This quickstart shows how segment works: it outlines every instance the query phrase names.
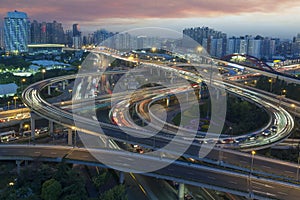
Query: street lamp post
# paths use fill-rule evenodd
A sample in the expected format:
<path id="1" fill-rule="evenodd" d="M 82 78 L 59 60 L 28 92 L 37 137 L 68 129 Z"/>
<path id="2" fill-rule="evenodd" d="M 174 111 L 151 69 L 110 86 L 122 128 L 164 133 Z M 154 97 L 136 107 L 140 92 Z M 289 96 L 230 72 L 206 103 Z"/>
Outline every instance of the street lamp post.
<path id="1" fill-rule="evenodd" d="M 281 90 L 281 93 L 279 97 L 279 106 L 278 107 L 282 106 L 281 105 L 282 99 L 285 98 L 286 92 L 285 88 L 284 90 Z"/>
<path id="2" fill-rule="evenodd" d="M 8 111 L 10 106 L 10 101 L 7 102 L 8 106 Z"/>
<path id="3" fill-rule="evenodd" d="M 298 157 L 298 163 L 297 167 L 296 180 L 299 181 L 299 175 L 300 161 L 300 152 L 299 150 Z"/>
<path id="4" fill-rule="evenodd" d="M 251 199 L 252 195 L 252 185 L 251 178 L 253 171 L 254 156 L 256 153 L 256 151 L 252 151 L 251 154 L 251 166 L 249 176 L 249 196 Z"/>
<path id="5" fill-rule="evenodd" d="M 267 81 L 270 83 L 270 92 L 272 92 L 272 88 L 273 82 L 272 78 Z"/>
<path id="6" fill-rule="evenodd" d="M 296 115 L 296 105 L 295 104 L 291 104 L 292 110 L 293 108 L 294 114 L 293 112 L 294 119 L 295 121 Z"/>
<path id="7" fill-rule="evenodd" d="M 22 94 L 24 87 L 23 89 L 23 85 L 26 81 L 26 79 L 24 77 L 21 81 L 21 92 Z"/>
<path id="8" fill-rule="evenodd" d="M 17 108 L 16 104 L 16 100 L 19 98 L 16 96 L 13 97 L 14 101 L 14 105 L 15 109 Z"/>
<path id="9" fill-rule="evenodd" d="M 46 75 L 44 75 L 46 72 L 46 70 L 44 69 L 41 70 L 42 74 L 42 78 L 44 81 L 44 76 Z"/>

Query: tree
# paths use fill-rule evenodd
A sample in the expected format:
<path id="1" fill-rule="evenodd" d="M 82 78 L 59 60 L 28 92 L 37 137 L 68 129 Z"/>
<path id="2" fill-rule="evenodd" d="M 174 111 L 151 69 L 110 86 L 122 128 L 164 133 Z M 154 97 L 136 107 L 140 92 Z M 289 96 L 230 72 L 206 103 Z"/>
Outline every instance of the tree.
<path id="1" fill-rule="evenodd" d="M 41 197 L 45 200 L 58 200 L 60 195 L 62 191 L 62 187 L 60 183 L 56 180 L 55 179 L 51 179 L 46 181 L 45 181 L 42 186 L 42 192 Z"/>
<path id="2" fill-rule="evenodd" d="M 125 186 L 123 185 L 118 185 L 104 193 L 99 199 L 102 200 L 126 200 L 128 199 L 126 193 Z"/>

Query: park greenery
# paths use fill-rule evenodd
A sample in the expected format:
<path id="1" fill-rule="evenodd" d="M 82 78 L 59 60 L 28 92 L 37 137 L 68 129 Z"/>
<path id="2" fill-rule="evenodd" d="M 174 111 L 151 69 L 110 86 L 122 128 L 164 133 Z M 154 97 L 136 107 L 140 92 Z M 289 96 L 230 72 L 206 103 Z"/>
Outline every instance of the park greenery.
<path id="1" fill-rule="evenodd" d="M 278 95 L 285 95 L 287 99 L 288 98 L 298 101 L 300 101 L 300 97 L 299 92 L 300 94 L 300 88 L 298 84 L 290 83 L 288 83 L 284 81 L 277 78 L 271 78 L 263 76 L 261 76 L 257 81 L 256 88 L 270 92 L 271 92 Z"/>
<path id="2" fill-rule="evenodd" d="M 243 99 L 238 98 L 232 95 L 229 95 L 227 101 L 227 109 L 225 122 L 222 133 L 232 135 L 241 135 L 253 131 L 262 127 L 267 124 L 269 116 L 265 110 L 258 107 L 252 103 L 250 103 Z M 203 131 L 207 131 L 209 127 L 210 121 L 210 100 L 203 100 L 199 105 L 200 117 L 199 126 L 198 130 Z M 195 119 L 199 118 L 197 111 L 194 107 L 198 105 L 194 105 L 193 107 L 187 110 L 183 111 L 184 116 L 183 120 L 188 119 Z M 191 122 L 185 121 L 181 122 L 181 117 L 182 113 L 178 113 L 172 120 L 175 125 L 186 125 Z"/>
<path id="3" fill-rule="evenodd" d="M 75 169 L 70 165 L 64 163 L 56 164 L 45 164 L 38 162 L 32 162 L 29 167 L 26 167 L 22 170 L 20 175 L 17 175 L 9 168 L 10 164 L 4 164 L 0 165 L 1 169 L 5 171 L 6 175 L 4 180 L 0 181 L 1 185 L 0 192 L 0 200 L 17 200 L 21 199 L 28 200 L 95 200 L 127 200 L 125 185 L 107 184 L 111 187 L 106 186 L 106 183 L 115 182 L 113 176 L 110 171 L 103 170 L 101 174 L 90 177 L 97 188 L 101 188 L 98 191 L 98 198 L 90 198 L 87 192 L 85 183 L 86 183 L 85 179 L 81 172 Z M 107 187 L 103 191 L 103 186 Z"/>

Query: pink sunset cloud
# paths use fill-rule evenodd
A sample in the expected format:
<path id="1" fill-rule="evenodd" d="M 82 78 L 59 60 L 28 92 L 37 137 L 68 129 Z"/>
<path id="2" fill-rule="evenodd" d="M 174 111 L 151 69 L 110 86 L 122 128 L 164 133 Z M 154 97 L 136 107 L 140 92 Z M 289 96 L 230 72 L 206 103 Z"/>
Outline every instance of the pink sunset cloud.
<path id="1" fill-rule="evenodd" d="M 211 17 L 223 15 L 236 15 L 246 13 L 254 13 L 258 12 L 263 13 L 272 13 L 285 11 L 291 7 L 300 6 L 300 2 L 292 0 L 237 0 L 226 1 L 222 0 L 188 0 L 184 1 L 164 0 L 154 0 L 150 1 L 140 0 L 131 0 L 127 1 L 121 0 L 51 0 L 44 1 L 38 0 L 0 0 L 0 12 L 3 18 L 7 11 L 20 10 L 28 13 L 28 14 L 31 19 L 45 20 L 53 19 L 67 21 L 78 21 L 87 22 L 96 21 L 100 19 L 117 18 L 133 18 L 137 19 L 142 18 L 173 18 L 206 17 Z"/>

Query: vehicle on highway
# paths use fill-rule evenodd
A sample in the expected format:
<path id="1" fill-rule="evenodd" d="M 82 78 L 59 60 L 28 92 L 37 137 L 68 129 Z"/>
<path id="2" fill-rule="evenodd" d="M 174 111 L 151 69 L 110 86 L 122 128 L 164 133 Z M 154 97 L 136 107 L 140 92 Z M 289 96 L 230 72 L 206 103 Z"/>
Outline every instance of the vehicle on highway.
<path id="1" fill-rule="evenodd" d="M 277 132 L 277 126 L 275 125 L 274 124 L 271 128 L 272 133 L 273 132 Z"/>
<path id="2" fill-rule="evenodd" d="M 8 131 L 6 132 L 0 133 L 0 141 L 3 142 L 9 142 L 11 138 L 15 137 L 15 133 L 16 134 L 14 130 L 10 131 Z"/>
<path id="3" fill-rule="evenodd" d="M 267 137 L 267 136 L 271 135 L 271 132 L 268 128 L 266 131 L 265 129 L 262 133 L 262 135 Z"/>

